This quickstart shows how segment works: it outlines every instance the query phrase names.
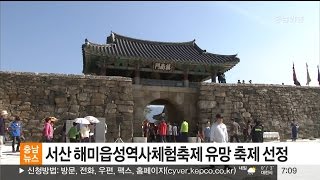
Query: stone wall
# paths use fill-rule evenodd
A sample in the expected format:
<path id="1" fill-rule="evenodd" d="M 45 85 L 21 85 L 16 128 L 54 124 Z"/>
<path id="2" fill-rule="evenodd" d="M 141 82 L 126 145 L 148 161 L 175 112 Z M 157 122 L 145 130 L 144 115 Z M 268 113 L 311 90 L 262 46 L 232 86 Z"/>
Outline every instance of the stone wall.
<path id="1" fill-rule="evenodd" d="M 282 137 L 290 138 L 291 129 L 290 128 L 290 123 L 293 119 L 297 120 L 300 126 L 299 137 L 305 138 L 314 137 L 320 137 L 320 87 L 301 87 L 289 86 L 267 85 L 239 84 L 215 84 L 203 83 L 200 88 L 200 94 L 198 103 L 200 122 L 205 123 L 206 121 L 214 119 L 216 113 L 222 113 L 224 117 L 226 124 L 230 124 L 230 118 L 239 118 L 241 123 L 239 124 L 241 125 L 248 120 L 259 119 L 265 127 L 265 131 L 278 131 Z"/>
<path id="2" fill-rule="evenodd" d="M 132 83 L 131 78 L 115 77 L 107 77 L 83 75 L 70 75 L 48 74 L 26 73 L 18 73 L 0 72 L 0 110 L 7 110 L 10 115 L 19 115 L 23 120 L 24 133 L 27 140 L 40 140 L 43 126 L 43 118 L 50 116 L 56 116 L 59 120 L 56 125 L 57 129 L 55 133 L 58 140 L 61 136 L 62 127 L 64 120 L 74 119 L 78 117 L 83 117 L 90 115 L 97 117 L 105 117 L 108 125 L 107 141 L 114 141 L 118 136 L 118 124 L 117 122 L 120 118 L 122 122 L 121 130 L 122 136 L 124 141 L 130 141 L 132 134 L 133 108 Z"/>
<path id="3" fill-rule="evenodd" d="M 178 122 L 184 119 L 190 120 L 190 128 L 192 132 L 198 120 L 202 123 L 212 120 L 216 113 L 223 113 L 227 126 L 232 118 L 239 118 L 242 126 L 244 122 L 258 118 L 264 124 L 266 131 L 278 131 L 282 137 L 290 138 L 289 122 L 293 119 L 298 120 L 300 127 L 300 138 L 320 137 L 320 87 L 303 87 L 268 85 L 238 84 L 219 84 L 203 83 L 198 89 L 192 88 L 186 88 L 132 85 L 131 78 L 95 76 L 23 73 L 0 72 L 0 110 L 7 110 L 12 115 L 18 115 L 23 119 L 24 131 L 27 140 L 40 140 L 43 123 L 42 119 L 48 116 L 54 116 L 60 119 L 57 124 L 56 136 L 57 140 L 61 137 L 62 125 L 65 120 L 91 115 L 105 118 L 108 125 L 107 141 L 112 143 L 118 136 L 118 125 L 121 121 L 121 134 L 124 141 L 130 141 L 132 136 L 141 136 L 141 122 L 143 118 L 143 110 L 147 104 L 165 103 L 173 107 L 172 113 L 178 114 L 173 120 Z"/>

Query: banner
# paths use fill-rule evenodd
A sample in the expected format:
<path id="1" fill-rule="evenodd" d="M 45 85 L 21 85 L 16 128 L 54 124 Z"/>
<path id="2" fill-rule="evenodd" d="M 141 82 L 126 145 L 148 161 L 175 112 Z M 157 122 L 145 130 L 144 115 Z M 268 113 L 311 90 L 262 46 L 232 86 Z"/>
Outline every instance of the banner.
<path id="1" fill-rule="evenodd" d="M 179 143 L 21 143 L 20 165 L 105 165 L 184 165 L 186 164 L 191 165 L 208 164 L 206 165 L 223 164 L 231 164 L 235 165 L 252 164 L 272 164 L 283 165 L 287 164 L 306 165 L 320 164 L 320 156 L 319 152 L 320 147 L 320 143 L 304 143 L 302 148 L 308 151 L 301 156 L 301 143 L 189 143 L 185 144 Z"/>

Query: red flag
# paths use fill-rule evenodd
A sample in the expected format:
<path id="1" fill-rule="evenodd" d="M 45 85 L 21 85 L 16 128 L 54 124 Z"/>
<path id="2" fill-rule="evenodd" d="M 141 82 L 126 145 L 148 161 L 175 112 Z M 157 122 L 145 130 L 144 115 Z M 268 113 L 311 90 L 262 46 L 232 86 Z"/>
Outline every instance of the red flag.
<path id="1" fill-rule="evenodd" d="M 294 62 L 293 65 L 293 80 L 295 85 L 297 86 L 301 86 L 298 80 L 297 79 L 294 66 Z"/>

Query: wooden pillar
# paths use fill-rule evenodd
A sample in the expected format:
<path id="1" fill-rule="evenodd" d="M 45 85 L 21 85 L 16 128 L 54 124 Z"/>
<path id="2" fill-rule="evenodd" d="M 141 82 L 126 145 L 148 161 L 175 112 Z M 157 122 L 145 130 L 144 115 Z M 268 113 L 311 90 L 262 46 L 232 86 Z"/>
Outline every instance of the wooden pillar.
<path id="1" fill-rule="evenodd" d="M 212 72 L 211 75 L 211 81 L 212 83 L 216 83 L 216 76 L 217 78 L 216 72 Z"/>
<path id="2" fill-rule="evenodd" d="M 105 65 L 100 68 L 100 73 L 98 73 L 102 76 L 106 76 L 106 69 L 107 69 Z"/>
<path id="3" fill-rule="evenodd" d="M 140 67 L 138 63 L 135 69 L 134 83 L 136 84 L 140 84 Z"/>
<path id="4" fill-rule="evenodd" d="M 184 85 L 185 87 L 189 87 L 188 73 L 188 71 L 184 71 Z"/>
<path id="5" fill-rule="evenodd" d="M 106 72 L 107 68 L 106 60 L 104 59 L 105 60 L 100 60 L 100 64 L 101 62 L 100 67 L 98 74 L 99 72 L 99 75 L 104 76 L 108 75 L 107 74 Z"/>

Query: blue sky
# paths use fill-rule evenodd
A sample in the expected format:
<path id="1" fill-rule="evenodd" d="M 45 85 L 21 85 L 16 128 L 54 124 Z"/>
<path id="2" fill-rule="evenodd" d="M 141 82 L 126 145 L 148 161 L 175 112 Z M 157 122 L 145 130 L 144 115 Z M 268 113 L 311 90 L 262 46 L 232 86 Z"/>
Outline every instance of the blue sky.
<path id="1" fill-rule="evenodd" d="M 95 43 L 105 43 L 111 31 L 131 37 L 149 40 L 162 41 L 189 41 L 195 39 L 198 45 L 209 52 L 219 54 L 237 54 L 241 62 L 226 74 L 227 82 L 236 83 L 238 79 L 247 81 L 251 79 L 254 83 L 271 84 L 279 84 L 283 83 L 293 85 L 292 74 L 292 64 L 294 60 L 298 79 L 302 85 L 306 85 L 306 62 L 308 63 L 312 86 L 318 85 L 317 79 L 317 66 L 320 61 L 319 53 L 320 33 L 319 19 L 320 3 L 316 2 L 1 2 L 0 56 L 1 64 L 0 71 L 18 71 L 78 74 L 82 74 L 82 55 L 81 46 L 86 38 Z"/>

